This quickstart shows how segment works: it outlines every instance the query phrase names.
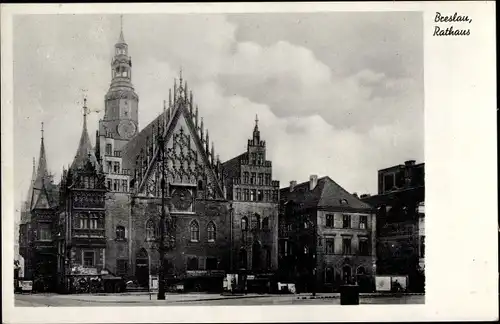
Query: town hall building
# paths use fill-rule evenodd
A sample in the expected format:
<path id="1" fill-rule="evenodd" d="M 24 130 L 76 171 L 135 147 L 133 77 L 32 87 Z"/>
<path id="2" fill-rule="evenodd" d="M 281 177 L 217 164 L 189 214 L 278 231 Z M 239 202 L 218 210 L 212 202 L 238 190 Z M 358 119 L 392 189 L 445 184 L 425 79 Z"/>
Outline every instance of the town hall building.
<path id="1" fill-rule="evenodd" d="M 257 275 L 272 275 L 278 267 L 277 236 L 278 220 L 279 182 L 272 180 L 272 162 L 266 159 L 266 144 L 261 138 L 257 119 L 247 146 L 247 151 L 224 163 L 220 161 L 186 81 L 180 76 L 174 85 L 160 115 L 141 130 L 139 124 L 139 96 L 132 85 L 132 62 L 124 35 L 121 30 L 111 65 L 112 77 L 109 89 L 104 99 L 104 116 L 99 122 L 93 146 L 87 128 L 88 109 L 85 100 L 81 138 L 73 162 L 64 169 L 60 182 L 56 185 L 47 168 L 44 139 L 42 135 L 38 170 L 33 169 L 33 178 L 26 202 L 23 206 L 19 237 L 20 252 L 25 260 L 25 278 L 35 280 L 39 290 L 74 292 L 96 280 L 114 285 L 119 279 L 136 281 L 139 286 L 148 287 L 150 275 L 158 275 L 160 265 L 159 240 L 161 225 L 166 230 L 165 277 L 169 283 L 182 283 L 186 289 L 211 290 L 222 289 L 222 279 L 225 274 L 237 271 Z M 162 202 L 166 212 L 165 225 L 160 222 Z"/>

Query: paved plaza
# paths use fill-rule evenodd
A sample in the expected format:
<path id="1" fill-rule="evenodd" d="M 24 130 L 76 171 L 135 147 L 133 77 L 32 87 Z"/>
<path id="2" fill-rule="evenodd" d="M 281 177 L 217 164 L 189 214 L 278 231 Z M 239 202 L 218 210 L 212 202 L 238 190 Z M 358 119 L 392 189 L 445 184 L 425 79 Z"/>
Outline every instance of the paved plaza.
<path id="1" fill-rule="evenodd" d="M 189 306 L 210 305 L 219 306 L 233 305 L 237 306 L 248 305 L 292 305 L 296 304 L 305 305 L 340 305 L 340 299 L 338 294 L 318 294 L 313 298 L 311 294 L 289 295 L 262 295 L 254 294 L 229 296 L 225 296 L 217 294 L 167 294 L 166 300 L 161 301 L 157 300 L 155 294 L 150 295 L 144 294 L 128 294 L 68 295 L 46 294 L 16 294 L 15 299 L 15 307 L 65 306 L 69 307 L 82 306 L 92 307 L 107 306 Z M 360 297 L 360 304 L 423 304 L 425 300 L 425 295 L 404 295 L 396 296 L 392 295 L 370 294 L 362 294 Z"/>

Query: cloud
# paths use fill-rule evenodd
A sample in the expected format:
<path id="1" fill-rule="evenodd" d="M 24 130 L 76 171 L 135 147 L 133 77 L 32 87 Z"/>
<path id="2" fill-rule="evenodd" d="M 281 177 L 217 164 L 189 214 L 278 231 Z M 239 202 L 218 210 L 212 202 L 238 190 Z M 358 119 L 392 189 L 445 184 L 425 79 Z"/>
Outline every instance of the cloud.
<path id="1" fill-rule="evenodd" d="M 423 89 L 420 60 L 414 50 L 405 50 L 411 45 L 400 34 L 407 30 L 412 38 L 412 25 L 397 25 L 404 30 L 387 28 L 369 15 L 359 14 L 349 25 L 354 31 L 338 29 L 338 21 L 323 15 L 302 17 L 299 24 L 293 15 L 243 15 L 164 15 L 126 15 L 124 30 L 133 64 L 132 81 L 139 96 L 140 124 L 142 128 L 162 111 L 163 100 L 168 100 L 168 91 L 182 66 L 184 79 L 188 81 L 217 152 L 223 161 L 244 152 L 254 126 L 255 114 L 259 115 L 259 128 L 268 148 L 268 159 L 273 161 L 274 177 L 285 185 L 291 180 L 306 181 L 310 174 L 329 175 L 349 191 L 376 193 L 376 170 L 411 159 L 421 160 L 423 156 Z M 90 15 L 31 16 L 15 17 L 14 36 L 14 80 L 16 185 L 22 199 L 28 187 L 32 156 L 38 154 L 40 121 L 45 120 L 45 136 L 49 167 L 58 177 L 63 166 L 71 163 L 77 147 L 82 125 L 81 100 L 85 88 L 91 109 L 102 110 L 111 75 L 109 64 L 119 32 L 119 17 Z M 101 112 L 89 115 L 89 131 L 93 141 Z M 261 33 L 254 33 L 255 21 L 260 21 Z M 414 63 L 411 68 L 403 64 L 407 58 Z M 394 60 L 395 64 L 380 63 L 388 58 Z M 355 31 L 361 32 L 350 38 L 345 35 Z M 395 12 L 391 21 L 400 21 Z M 329 32 L 317 32 L 328 28 Z"/>

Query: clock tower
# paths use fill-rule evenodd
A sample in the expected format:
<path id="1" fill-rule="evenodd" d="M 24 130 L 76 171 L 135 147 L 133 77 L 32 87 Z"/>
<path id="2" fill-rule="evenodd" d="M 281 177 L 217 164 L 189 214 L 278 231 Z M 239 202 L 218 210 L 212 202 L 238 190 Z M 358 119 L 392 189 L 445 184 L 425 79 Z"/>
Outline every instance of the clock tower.
<path id="1" fill-rule="evenodd" d="M 132 75 L 132 63 L 131 58 L 128 54 L 128 44 L 124 41 L 123 24 L 121 29 L 118 41 L 114 47 L 114 55 L 111 61 L 111 82 L 110 87 L 105 97 L 105 115 L 99 126 L 99 133 L 107 138 L 113 138 L 115 141 L 114 150 L 119 151 L 133 137 L 138 133 L 138 103 L 139 99 L 135 91 L 131 81 Z"/>

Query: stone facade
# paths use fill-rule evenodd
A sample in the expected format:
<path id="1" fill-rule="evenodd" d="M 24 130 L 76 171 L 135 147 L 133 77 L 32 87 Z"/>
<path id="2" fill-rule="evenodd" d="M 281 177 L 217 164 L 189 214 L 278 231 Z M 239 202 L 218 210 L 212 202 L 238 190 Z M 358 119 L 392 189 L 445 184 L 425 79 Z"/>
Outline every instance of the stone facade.
<path id="1" fill-rule="evenodd" d="M 340 284 L 357 282 L 365 289 L 370 289 L 375 271 L 376 258 L 375 247 L 376 223 L 375 215 L 369 205 L 362 202 L 356 197 L 350 194 L 328 177 L 319 178 L 313 175 L 308 182 L 297 184 L 292 180 L 290 187 L 281 189 L 280 195 L 279 246 L 279 256 L 280 280 L 296 282 L 299 291 L 334 291 Z"/>

